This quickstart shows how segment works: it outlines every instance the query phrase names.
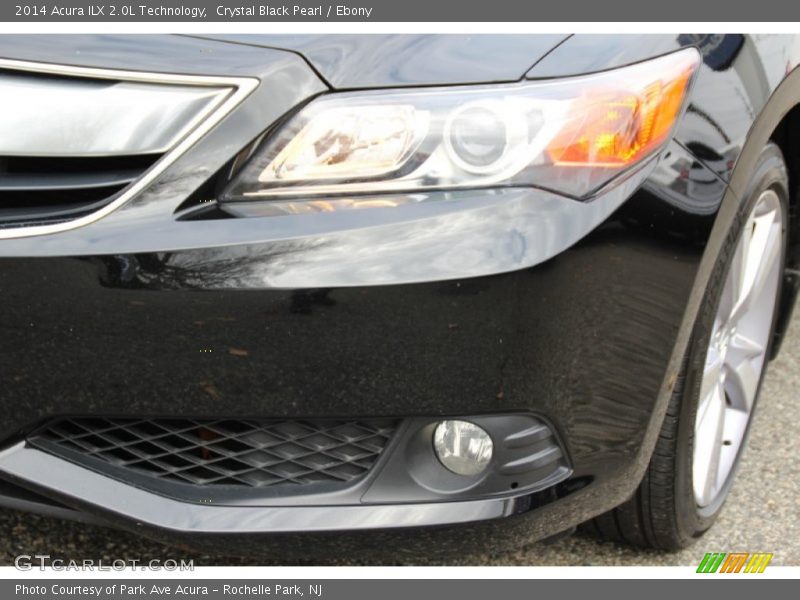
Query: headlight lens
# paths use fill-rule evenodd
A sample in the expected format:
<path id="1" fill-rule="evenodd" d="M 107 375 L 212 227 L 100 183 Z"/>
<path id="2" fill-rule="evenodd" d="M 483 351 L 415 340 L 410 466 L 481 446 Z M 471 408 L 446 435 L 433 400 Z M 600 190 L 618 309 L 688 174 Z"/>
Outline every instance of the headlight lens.
<path id="1" fill-rule="evenodd" d="M 313 119 L 306 120 L 297 134 L 290 138 L 258 176 L 260 182 L 279 182 L 286 183 L 331 179 L 376 178 L 388 175 L 400 165 L 405 163 L 418 148 L 428 129 L 428 114 L 409 105 L 375 105 L 362 110 L 346 106 L 333 106 L 318 112 Z"/>
<path id="2" fill-rule="evenodd" d="M 668 140 L 685 101 L 687 90 L 699 60 L 696 50 L 688 49 L 613 71 L 559 80 L 503 85 L 331 94 L 313 101 L 274 133 L 223 194 L 223 201 L 293 200 L 420 192 L 426 190 L 510 186 L 536 186 L 576 197 L 585 197 L 627 169 L 658 151 Z"/>

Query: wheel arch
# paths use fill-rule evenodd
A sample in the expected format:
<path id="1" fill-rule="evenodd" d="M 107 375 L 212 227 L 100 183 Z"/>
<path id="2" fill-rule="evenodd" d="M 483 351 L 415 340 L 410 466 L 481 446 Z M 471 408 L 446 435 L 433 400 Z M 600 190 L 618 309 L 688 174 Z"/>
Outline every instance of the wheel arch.
<path id="1" fill-rule="evenodd" d="M 729 186 L 723 198 L 698 271 L 692 293 L 687 306 L 687 314 L 681 330 L 686 341 L 697 314 L 700 302 L 713 266 L 718 258 L 722 243 L 742 200 L 746 195 L 759 156 L 766 144 L 773 142 L 780 148 L 786 162 L 789 179 L 789 237 L 787 249 L 787 261 L 784 273 L 781 296 L 776 322 L 775 337 L 770 358 L 777 356 L 786 333 L 800 288 L 800 66 L 789 72 L 773 93 L 753 123 L 729 179 Z M 678 340 L 681 352 L 686 349 Z"/>
<path id="2" fill-rule="evenodd" d="M 772 133 L 770 138 L 782 151 L 787 167 L 789 182 L 789 211 L 788 234 L 785 269 L 784 269 L 782 290 L 774 334 L 774 339 L 770 359 L 775 358 L 779 352 L 791 319 L 800 287 L 800 96 L 796 103 L 782 118 Z"/>

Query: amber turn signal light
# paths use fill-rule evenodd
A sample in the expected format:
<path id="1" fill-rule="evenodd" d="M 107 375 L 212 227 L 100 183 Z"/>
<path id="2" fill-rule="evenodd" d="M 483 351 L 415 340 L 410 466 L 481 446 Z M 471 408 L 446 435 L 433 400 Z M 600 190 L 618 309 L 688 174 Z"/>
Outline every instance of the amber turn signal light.
<path id="1" fill-rule="evenodd" d="M 658 148 L 669 136 L 682 108 L 687 91 L 698 62 L 696 54 L 682 54 L 682 60 L 676 61 L 661 73 L 643 72 L 626 80 L 617 81 L 615 86 L 598 89 L 587 88 L 572 104 L 566 124 L 550 143 L 547 151 L 553 163 L 558 166 L 603 167 L 625 167 L 637 162 Z"/>

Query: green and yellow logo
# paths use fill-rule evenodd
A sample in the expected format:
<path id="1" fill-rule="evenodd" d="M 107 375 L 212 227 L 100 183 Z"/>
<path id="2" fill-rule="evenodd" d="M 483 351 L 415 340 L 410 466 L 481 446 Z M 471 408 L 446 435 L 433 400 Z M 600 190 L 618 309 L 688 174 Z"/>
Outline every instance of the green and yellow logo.
<path id="1" fill-rule="evenodd" d="M 773 556 L 773 553 L 706 553 L 699 565 L 696 572 L 701 573 L 763 573 Z"/>

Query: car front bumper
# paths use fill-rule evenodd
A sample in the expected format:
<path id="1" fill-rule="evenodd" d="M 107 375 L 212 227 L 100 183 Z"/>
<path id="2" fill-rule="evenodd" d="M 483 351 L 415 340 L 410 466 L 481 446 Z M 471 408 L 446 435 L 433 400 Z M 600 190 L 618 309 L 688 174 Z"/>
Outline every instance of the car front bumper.
<path id="1" fill-rule="evenodd" d="M 107 522 L 168 540 L 187 535 L 195 544 L 219 538 L 341 531 L 413 529 L 488 521 L 507 521 L 529 538 L 547 537 L 617 505 L 633 492 L 648 461 L 650 441 L 661 423 L 664 387 L 669 385 L 670 363 L 703 246 L 678 237 L 646 235 L 629 208 L 651 209 L 653 195 L 638 191 L 625 206 L 578 243 L 539 266 L 495 275 L 411 284 L 281 289 L 250 288 L 236 261 L 215 261 L 211 251 L 196 251 L 211 265 L 204 280 L 198 259 L 186 270 L 164 253 L 60 257 L 19 257 L 0 260 L 0 287 L 4 296 L 2 400 L 0 475 L 18 485 Z M 562 444 L 572 472 L 567 480 L 547 490 L 452 501 L 305 506 L 233 506 L 170 499 L 76 465 L 31 446 L 25 439 L 49 418 L 66 415 L 276 418 L 440 417 L 528 412 L 550 423 Z"/>

